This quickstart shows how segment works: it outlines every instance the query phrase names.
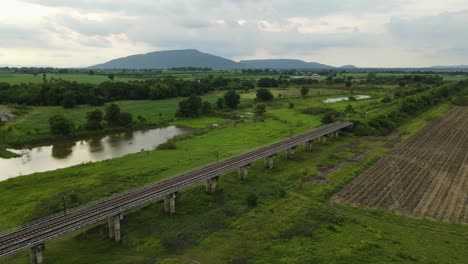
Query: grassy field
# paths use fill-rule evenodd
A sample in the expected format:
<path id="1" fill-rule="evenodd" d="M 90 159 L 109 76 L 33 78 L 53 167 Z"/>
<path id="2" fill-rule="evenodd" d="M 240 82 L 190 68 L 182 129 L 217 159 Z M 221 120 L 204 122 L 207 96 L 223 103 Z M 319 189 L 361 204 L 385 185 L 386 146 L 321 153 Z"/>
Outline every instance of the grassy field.
<path id="1" fill-rule="evenodd" d="M 239 78 L 252 80 L 256 80 L 262 78 L 270 78 L 277 77 L 276 75 L 268 74 L 245 74 L 238 72 L 232 72 L 228 71 L 224 72 L 193 72 L 163 71 L 165 72 L 146 75 L 116 75 L 113 81 L 124 81 L 152 79 L 171 76 L 179 79 L 192 80 L 198 78 L 205 78 L 211 75 L 224 77 L 225 78 Z M 98 84 L 109 80 L 107 75 L 92 75 L 85 73 L 69 73 L 67 74 L 51 73 L 46 75 L 47 80 L 53 79 L 60 79 L 68 81 L 74 81 L 82 83 L 87 83 Z M 39 74 L 35 75 L 33 74 L 15 73 L 3 71 L 0 71 L 0 82 L 6 82 L 11 84 L 32 83 L 43 83 L 43 75 Z"/>
<path id="2" fill-rule="evenodd" d="M 287 160 L 282 154 L 276 159 L 273 171 L 264 169 L 261 162 L 254 163 L 245 182 L 240 182 L 234 173 L 222 176 L 215 194 L 205 194 L 203 185 L 183 192 L 177 200 L 177 214 L 171 217 L 163 215 L 161 202 L 154 203 L 125 215 L 122 224 L 122 243 L 116 244 L 106 238 L 106 225 L 100 225 L 72 237 L 62 238 L 47 244 L 45 259 L 49 263 L 194 263 L 294 263 L 461 263 L 468 258 L 468 231 L 465 226 L 405 217 L 382 212 L 347 207 L 328 203 L 328 197 L 389 151 L 387 141 L 397 138 L 403 130 L 413 135 L 433 119 L 450 109 L 448 105 L 442 105 L 409 121 L 388 138 L 363 138 L 344 136 L 313 147 L 311 152 L 299 151 L 295 159 Z M 177 142 L 177 149 L 134 154 L 118 159 L 12 179 L 0 183 L 0 197 L 1 209 L 0 230 L 25 222 L 32 213 L 45 208 L 44 204 L 60 206 L 60 193 L 78 193 L 80 202 L 108 195 L 147 182 L 171 176 L 178 172 L 214 161 L 213 150 L 221 150 L 222 157 L 227 157 L 288 136 L 290 129 L 295 133 L 320 125 L 311 116 L 302 127 L 269 119 L 263 123 L 244 123 L 218 129 Z M 22 252 L 4 259 L 0 263 L 27 263 L 28 253 Z M 258 198 L 257 205 L 245 202 L 251 194 Z M 323 182 L 324 167 L 337 169 L 328 172 Z M 349 159 L 363 154 L 361 160 L 353 162 Z"/>
<path id="3" fill-rule="evenodd" d="M 51 106 L 29 107 L 26 114 L 20 116 L 14 120 L 5 124 L 0 130 L 4 136 L 3 142 L 18 144 L 33 142 L 40 142 L 44 140 L 48 140 L 55 137 L 51 133 L 49 128 L 48 119 L 55 114 L 61 114 L 72 120 L 77 127 L 84 125 L 86 121 L 86 113 L 94 109 L 99 109 L 104 111 L 105 106 L 97 107 L 90 107 L 86 105 L 81 105 L 70 109 L 65 109 L 60 106 Z M 178 104 L 183 98 L 172 98 L 174 99 L 160 100 L 134 101 L 122 101 L 116 102 L 121 108 L 122 111 L 130 112 L 134 118 L 141 116 L 147 119 L 148 122 L 155 123 L 163 121 L 169 121 L 175 119 L 175 114 Z M 218 100 L 216 96 L 207 95 L 202 98 L 212 103 Z M 177 120 L 176 124 L 183 124 L 185 120 Z M 187 122 L 191 122 L 189 119 Z"/>

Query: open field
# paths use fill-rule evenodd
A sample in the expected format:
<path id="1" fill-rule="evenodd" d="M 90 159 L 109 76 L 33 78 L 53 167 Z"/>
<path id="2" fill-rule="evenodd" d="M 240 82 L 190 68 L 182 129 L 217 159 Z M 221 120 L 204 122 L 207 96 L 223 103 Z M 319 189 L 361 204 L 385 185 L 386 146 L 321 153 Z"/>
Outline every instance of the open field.
<path id="1" fill-rule="evenodd" d="M 410 140 L 403 144 L 362 174 L 332 198 L 336 202 L 354 204 L 374 208 L 388 209 L 414 215 L 464 223 L 468 223 L 468 207 L 466 203 L 468 195 L 468 108 L 459 107 L 451 111 L 441 119 L 435 121 Z"/>

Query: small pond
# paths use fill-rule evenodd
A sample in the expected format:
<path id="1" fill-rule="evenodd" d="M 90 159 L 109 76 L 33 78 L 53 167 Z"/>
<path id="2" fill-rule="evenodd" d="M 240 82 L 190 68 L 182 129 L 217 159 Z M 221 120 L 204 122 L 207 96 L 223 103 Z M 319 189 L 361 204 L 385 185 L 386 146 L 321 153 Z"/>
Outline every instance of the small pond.
<path id="1" fill-rule="evenodd" d="M 338 98 L 330 98 L 323 100 L 322 101 L 322 102 L 327 103 L 333 103 L 342 101 L 346 101 L 349 100 L 349 97 L 340 97 Z M 372 97 L 368 95 L 356 95 L 358 96 L 354 96 L 357 100 L 368 99 Z"/>

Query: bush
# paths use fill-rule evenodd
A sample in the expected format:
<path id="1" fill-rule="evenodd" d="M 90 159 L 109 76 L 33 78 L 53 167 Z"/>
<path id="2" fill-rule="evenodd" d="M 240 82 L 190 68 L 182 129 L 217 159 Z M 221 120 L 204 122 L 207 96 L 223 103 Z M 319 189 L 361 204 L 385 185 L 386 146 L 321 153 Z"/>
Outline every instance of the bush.
<path id="1" fill-rule="evenodd" d="M 326 113 L 321 120 L 321 121 L 323 124 L 327 124 L 332 123 L 339 120 L 339 113 L 337 112 L 329 112 L 331 113 Z"/>
<path id="2" fill-rule="evenodd" d="M 266 111 L 266 105 L 262 103 L 261 104 L 257 104 L 254 111 L 256 116 L 262 116 Z"/>
<path id="3" fill-rule="evenodd" d="M 274 97 L 270 90 L 269 90 L 265 88 L 261 88 L 257 90 L 256 96 L 256 100 L 259 101 L 270 101 L 274 99 Z"/>
<path id="4" fill-rule="evenodd" d="M 104 118 L 107 123 L 111 126 L 118 125 L 120 122 L 120 107 L 116 104 L 112 103 L 106 107 L 105 112 Z"/>
<path id="5" fill-rule="evenodd" d="M 248 207 L 254 207 L 256 206 L 258 201 L 258 196 L 254 193 L 252 193 L 248 195 L 245 200 Z"/>
<path id="6" fill-rule="evenodd" d="M 179 106 L 177 112 L 176 111 L 176 116 L 181 117 L 195 117 L 199 116 L 202 105 L 202 100 L 199 96 L 195 95 L 191 95 L 190 97 L 186 99 L 179 102 Z"/>
<path id="7" fill-rule="evenodd" d="M 213 109 L 211 103 L 207 102 L 209 101 L 204 101 L 202 104 L 202 112 L 203 114 L 207 114 L 211 113 Z"/>
<path id="8" fill-rule="evenodd" d="M 335 113 L 337 112 L 335 109 L 331 108 L 313 107 L 309 107 L 311 108 L 306 108 L 301 110 L 302 113 L 306 114 L 317 115 L 331 113 Z"/>
<path id="9" fill-rule="evenodd" d="M 392 101 L 391 97 L 387 96 L 385 97 L 380 101 L 383 103 L 388 103 Z"/>
<path id="10" fill-rule="evenodd" d="M 127 112 L 122 112 L 119 117 L 119 125 L 125 127 L 131 127 L 133 124 L 133 119 L 132 114 L 131 114 Z"/>
<path id="11" fill-rule="evenodd" d="M 67 119 L 62 115 L 58 114 L 53 116 L 49 118 L 49 122 L 50 130 L 51 130 L 53 134 L 64 135 L 69 135 L 72 131 L 74 127 L 73 122 Z"/>
<path id="12" fill-rule="evenodd" d="M 163 143 L 159 145 L 158 145 L 156 149 L 161 150 L 172 150 L 176 149 L 176 145 L 174 141 L 172 140 L 168 140 L 168 141 Z"/>
<path id="13" fill-rule="evenodd" d="M 86 129 L 93 130 L 97 130 L 102 128 L 103 115 L 102 111 L 96 109 L 90 112 L 87 112 L 86 117 L 86 123 L 85 125 Z"/>
<path id="14" fill-rule="evenodd" d="M 238 108 L 237 107 L 240 102 L 240 97 L 234 90 L 230 90 L 224 94 L 224 101 L 225 105 L 232 109 Z"/>

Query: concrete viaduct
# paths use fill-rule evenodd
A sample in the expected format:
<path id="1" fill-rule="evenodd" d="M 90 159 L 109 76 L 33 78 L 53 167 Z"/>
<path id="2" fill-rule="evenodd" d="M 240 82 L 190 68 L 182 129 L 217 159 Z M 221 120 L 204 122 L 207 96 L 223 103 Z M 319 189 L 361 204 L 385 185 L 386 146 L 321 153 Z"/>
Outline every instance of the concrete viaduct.
<path id="1" fill-rule="evenodd" d="M 29 247 L 32 264 L 42 264 L 45 247 L 45 242 L 87 226 L 108 220 L 109 237 L 117 242 L 121 240 L 120 223 L 124 212 L 134 208 L 159 199 L 164 199 L 164 209 L 167 214 L 175 214 L 177 192 L 205 182 L 207 192 L 214 192 L 220 176 L 237 169 L 241 180 L 248 176 L 248 169 L 253 162 L 263 159 L 266 168 L 273 168 L 275 156 L 282 151 L 287 151 L 287 157 L 293 157 L 298 146 L 303 144 L 305 150 L 312 150 L 312 141 L 324 142 L 327 137 L 337 137 L 341 129 L 352 126 L 352 122 L 335 122 L 310 131 L 267 146 L 262 147 L 244 154 L 221 161 L 172 178 L 141 187 L 67 211 L 66 214 L 57 214 L 26 224 L 15 230 L 0 234 L 0 258 Z"/>

